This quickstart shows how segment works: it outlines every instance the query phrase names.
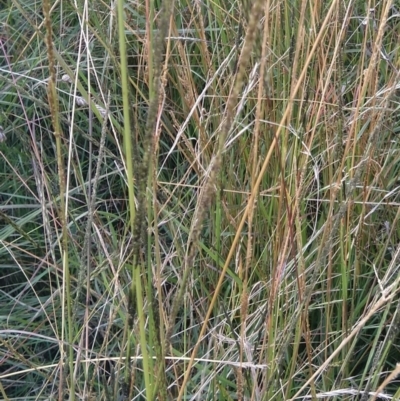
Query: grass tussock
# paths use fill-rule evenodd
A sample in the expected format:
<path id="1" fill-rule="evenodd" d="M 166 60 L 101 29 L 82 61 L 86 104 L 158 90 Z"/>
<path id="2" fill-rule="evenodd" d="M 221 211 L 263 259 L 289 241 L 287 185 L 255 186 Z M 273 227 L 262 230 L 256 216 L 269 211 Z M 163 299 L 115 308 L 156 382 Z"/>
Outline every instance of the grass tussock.
<path id="1" fill-rule="evenodd" d="M 399 305 L 400 205 L 399 41 L 400 5 L 392 1 L 375 2 L 236 1 L 91 2 L 8 0 L 0 8 L 0 271 L 0 393 L 3 400 L 317 400 L 363 400 L 398 399 L 400 309 Z"/>

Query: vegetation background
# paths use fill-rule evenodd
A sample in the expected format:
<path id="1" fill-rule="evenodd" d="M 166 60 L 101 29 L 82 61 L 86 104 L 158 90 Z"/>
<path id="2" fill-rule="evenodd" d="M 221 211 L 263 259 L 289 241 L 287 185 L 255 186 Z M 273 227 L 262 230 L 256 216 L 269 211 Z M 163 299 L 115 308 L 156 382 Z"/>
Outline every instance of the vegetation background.
<path id="1" fill-rule="evenodd" d="M 399 77 L 400 5 L 398 1 L 204 0 L 113 0 L 3 0 L 0 4 L 0 358 L 0 393 L 3 400 L 391 400 L 400 400 L 398 375 L 400 318 L 399 301 L 400 208 Z"/>

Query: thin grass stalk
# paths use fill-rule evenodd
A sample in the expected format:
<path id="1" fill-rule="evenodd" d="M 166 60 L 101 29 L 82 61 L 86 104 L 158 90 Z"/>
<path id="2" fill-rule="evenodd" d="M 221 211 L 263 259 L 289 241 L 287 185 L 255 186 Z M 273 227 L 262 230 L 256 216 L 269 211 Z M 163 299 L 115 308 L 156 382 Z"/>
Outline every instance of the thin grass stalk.
<path id="1" fill-rule="evenodd" d="M 148 239 L 147 293 L 151 298 L 149 304 L 149 309 L 151 316 L 149 320 L 150 332 L 154 332 L 154 337 L 153 342 L 155 350 L 155 355 L 157 362 L 155 391 L 158 395 L 159 401 L 165 401 L 168 399 L 167 390 L 166 369 L 165 358 L 166 354 L 165 343 L 165 322 L 162 284 L 162 278 L 161 241 L 158 228 L 158 220 L 160 211 L 157 196 L 153 196 L 148 202 L 148 222 L 153 221 L 154 243 L 155 265 L 155 277 L 153 277 L 153 270 L 151 252 L 152 246 L 150 236 Z M 154 155 L 151 163 L 149 167 L 149 178 L 148 187 L 152 188 L 153 194 L 157 194 L 158 188 L 158 181 L 157 179 L 160 129 L 156 128 L 154 135 L 153 150 Z M 161 82 L 165 85 L 168 71 L 166 61 L 161 78 Z M 171 40 L 167 41 L 165 60 L 169 60 L 171 49 Z M 154 285 L 157 293 L 157 301 L 153 295 L 152 285 Z"/>
<path id="2" fill-rule="evenodd" d="M 123 110 L 124 126 L 123 135 L 128 191 L 129 217 L 129 225 L 131 233 L 135 232 L 136 210 L 135 201 L 134 178 L 133 161 L 132 138 L 130 115 L 129 88 L 127 57 L 125 30 L 125 21 L 124 0 L 117 0 L 117 14 L 118 34 L 120 54 L 120 68 L 122 92 Z M 137 307 L 136 311 L 139 317 L 139 325 L 141 350 L 143 355 L 143 371 L 147 398 L 152 401 L 152 381 L 150 377 L 150 366 L 145 330 L 145 323 L 142 294 L 140 272 L 134 259 L 132 266 L 132 286 L 129 296 L 129 303 L 132 304 L 135 292 L 137 290 Z M 127 340 L 127 349 L 125 375 L 125 382 L 131 390 L 131 374 L 130 359 L 132 352 L 132 341 L 128 333 Z M 135 314 L 130 304 L 129 309 L 131 314 Z M 134 321 L 134 316 L 131 316 L 127 321 Z"/>
<path id="3" fill-rule="evenodd" d="M 127 61 L 127 56 L 125 32 L 125 25 L 124 2 L 123 0 L 118 0 L 117 3 L 118 29 L 118 34 L 120 53 L 121 57 L 120 61 L 120 65 L 123 108 L 124 128 L 123 132 L 125 159 L 128 186 L 129 216 L 129 224 L 133 230 L 133 227 L 136 213 L 135 204 L 133 175 L 133 156 L 131 138 L 130 104 L 129 101 L 129 87 Z"/>
<path id="4" fill-rule="evenodd" d="M 66 202 L 66 185 L 65 178 L 63 149 L 61 140 L 62 134 L 59 119 L 58 99 L 56 91 L 56 79 L 55 58 L 53 44 L 53 36 L 49 0 L 43 0 L 43 13 L 45 18 L 46 34 L 45 35 L 49 65 L 48 96 L 50 110 L 56 143 L 57 162 L 58 168 L 60 201 L 59 216 L 62 233 L 61 235 L 60 248 L 62 256 L 63 276 L 63 289 L 61 343 L 65 344 L 64 336 L 65 330 L 67 333 L 68 343 L 68 355 L 70 386 L 70 393 L 69 397 L 71 401 L 75 401 L 75 382 L 72 375 L 74 364 L 74 352 L 73 347 L 74 331 L 72 315 L 71 293 L 70 292 L 71 286 L 68 253 L 67 209 Z M 59 400 L 63 399 L 63 388 L 64 374 L 63 367 L 65 352 L 65 346 L 63 345 L 60 350 L 61 354 L 59 393 Z M 66 319 L 67 321 L 67 331 L 66 331 Z"/>
<path id="5" fill-rule="evenodd" d="M 158 97 L 156 98 L 159 88 L 154 76 L 158 74 L 154 71 L 162 69 L 159 63 L 157 66 L 154 59 L 153 48 L 156 52 L 162 49 L 155 49 L 154 31 L 154 7 L 155 5 L 153 1 L 146 1 L 146 29 L 148 37 L 147 45 L 148 43 L 147 53 L 149 69 L 149 105 L 148 118 L 146 122 L 145 136 L 141 145 L 143 149 L 143 157 L 142 161 L 137 160 L 137 172 L 136 176 L 137 190 L 137 212 L 132 229 L 133 235 L 133 254 L 132 275 L 133 279 L 131 287 L 130 300 L 132 303 L 135 295 L 139 322 L 140 342 L 143 355 L 143 368 L 145 376 L 146 398 L 152 401 L 157 390 L 157 380 L 154 374 L 153 367 L 153 361 L 148 350 L 149 348 L 153 354 L 153 343 L 151 334 L 154 329 L 154 317 L 150 314 L 150 308 L 148 304 L 146 309 L 144 303 L 146 291 L 148 296 L 148 302 L 152 304 L 152 298 L 150 294 L 151 288 L 145 285 L 147 291 L 143 289 L 142 280 L 146 275 L 147 267 L 143 265 L 140 255 L 141 247 L 147 247 L 147 259 L 149 250 L 149 238 L 146 242 L 145 222 L 150 212 L 147 207 L 147 187 L 150 164 L 152 140 L 156 123 L 158 103 Z M 149 331 L 146 336 L 146 322 L 145 311 L 146 310 L 149 318 Z M 152 279 L 148 284 L 152 283 Z"/>
<path id="6" fill-rule="evenodd" d="M 86 293 L 85 308 L 84 323 L 83 327 L 86 329 L 81 333 L 84 338 L 84 344 L 86 365 L 85 374 L 85 387 L 89 381 L 89 357 L 88 353 L 89 347 L 89 329 L 88 325 L 90 316 L 89 309 L 91 293 L 90 281 L 91 277 L 91 269 L 92 269 L 89 250 L 91 250 L 91 237 L 93 226 L 93 218 L 95 211 L 96 199 L 101 170 L 102 169 L 106 138 L 110 99 L 110 93 L 109 93 L 103 120 L 102 125 L 101 135 L 96 168 L 92 186 L 90 184 L 91 174 L 88 174 L 89 178 L 89 183 L 88 198 L 89 202 L 88 209 L 88 216 L 85 233 L 82 257 L 81 258 L 81 267 L 87 266 L 86 273 Z M 80 360 L 77 356 L 75 369 L 77 373 L 80 361 Z M 76 301 L 78 301 L 79 292 L 76 297 Z M 89 168 L 89 172 L 91 172 L 91 168 Z M 77 309 L 77 305 L 75 305 L 76 311 Z"/>
<path id="7" fill-rule="evenodd" d="M 122 94 L 124 124 L 123 131 L 123 141 L 125 157 L 125 163 L 128 191 L 129 219 L 129 224 L 130 230 L 133 234 L 135 227 L 136 212 L 135 201 L 134 178 L 133 162 L 132 137 L 130 115 L 129 88 L 126 41 L 125 32 L 125 21 L 124 0 L 117 0 L 117 16 L 118 34 L 120 54 L 120 67 Z M 140 327 L 140 341 L 143 357 L 143 371 L 145 382 L 147 396 L 151 399 L 151 386 L 149 370 L 149 362 L 145 332 L 143 314 L 143 305 L 137 307 L 137 311 L 139 315 Z M 133 324 L 135 311 L 132 311 L 132 306 L 129 306 L 131 316 L 127 321 L 124 333 L 124 341 L 126 341 L 125 378 L 125 382 L 127 387 L 127 392 L 131 392 L 131 364 L 130 360 L 132 353 L 132 341 L 129 332 L 129 321 Z M 134 264 L 132 266 L 132 288 L 137 280 Z M 129 304 L 133 302 L 132 298 L 132 289 L 129 298 Z"/>
<path id="8" fill-rule="evenodd" d="M 165 358 L 166 353 L 165 346 L 165 322 L 162 284 L 162 277 L 161 240 L 158 229 L 160 209 L 157 196 L 153 196 L 148 202 L 148 222 L 153 221 L 155 267 L 155 277 L 153 277 L 153 270 L 151 252 L 152 246 L 150 236 L 148 240 L 147 293 L 153 298 L 149 302 L 149 310 L 151 317 L 149 320 L 149 331 L 154 333 L 153 343 L 155 350 L 155 355 L 157 362 L 155 391 L 161 401 L 168 400 L 167 389 Z M 148 187 L 152 189 L 152 194 L 157 194 L 158 189 L 157 174 L 158 168 L 159 136 L 159 129 L 156 129 L 153 149 L 154 155 L 152 162 L 149 167 L 149 180 Z M 168 60 L 170 56 L 171 46 L 171 41 L 167 42 L 165 59 Z M 166 82 L 168 69 L 164 68 L 161 82 Z M 154 285 L 157 293 L 157 301 L 152 295 L 152 285 Z"/>
<path id="9" fill-rule="evenodd" d="M 390 374 L 382 383 L 376 391 L 373 397 L 372 397 L 371 401 L 375 401 L 380 393 L 383 393 L 384 388 L 393 380 L 400 374 L 400 364 L 398 363 L 395 368 Z"/>
<path id="10" fill-rule="evenodd" d="M 251 166 L 251 182 L 252 192 L 257 177 L 259 149 L 260 128 L 262 117 L 262 111 L 268 109 L 269 105 L 265 103 L 264 98 L 268 88 L 265 87 L 266 82 L 265 78 L 267 63 L 267 56 L 268 42 L 270 39 L 269 22 L 269 18 L 266 18 L 263 28 L 263 35 L 261 47 L 261 58 L 257 99 L 253 137 L 252 149 L 251 150 L 252 156 L 251 158 L 253 162 Z M 248 296 L 248 282 L 249 274 L 254 258 L 253 248 L 255 239 L 253 233 L 254 208 L 249 211 L 248 222 L 247 221 L 248 233 L 247 252 L 243 277 L 239 277 L 243 280 L 241 302 L 246 304 L 245 307 L 242 303 L 243 312 L 241 314 L 242 325 L 241 323 L 240 348 L 240 353 L 239 358 L 240 362 L 244 362 L 243 354 L 244 350 L 246 334 L 246 325 L 248 305 L 249 301 Z M 265 15 L 270 8 L 270 1 L 267 0 L 265 6 Z M 243 374 L 242 368 L 238 367 L 238 376 Z M 243 398 L 243 390 L 241 394 Z"/>
<path id="11" fill-rule="evenodd" d="M 73 312 L 75 316 L 78 312 L 79 303 L 82 289 L 86 277 L 86 293 L 84 319 L 84 323 L 80 343 L 85 353 L 84 359 L 88 362 L 89 356 L 89 316 L 90 294 L 90 278 L 92 243 L 91 236 L 93 217 L 95 210 L 95 197 L 100 171 L 96 171 L 97 177 L 95 177 L 93 184 L 93 191 L 90 182 L 92 175 L 92 160 L 93 126 L 93 118 L 92 103 L 88 101 L 88 124 L 89 146 L 88 175 L 89 183 L 87 192 L 88 214 L 83 246 L 83 250 L 80 262 L 80 268 L 78 272 L 78 280 L 76 290 L 75 301 L 73 307 Z M 86 38 L 87 65 L 88 99 L 91 99 L 91 70 L 89 62 L 90 58 L 90 52 L 88 44 L 89 33 L 88 26 L 89 28 L 88 2 L 85 0 L 82 18 L 82 26 L 85 26 L 85 31 L 81 33 L 80 44 L 81 46 L 82 37 Z M 79 376 L 81 353 L 77 352 L 74 376 L 76 382 Z M 83 392 L 85 393 L 89 390 L 85 389 L 89 383 L 89 363 L 86 361 L 84 371 L 85 383 Z M 99 170 L 104 149 L 104 144 L 105 138 L 102 137 L 103 147 L 100 143 L 99 156 L 97 170 Z M 108 119 L 107 114 L 103 120 L 102 135 Z M 79 52 L 78 66 L 80 57 L 81 52 Z"/>
<path id="12" fill-rule="evenodd" d="M 161 268 L 162 264 L 160 254 L 161 256 L 160 245 L 160 237 L 157 229 L 158 213 L 157 201 L 154 196 L 152 207 L 154 222 L 154 243 L 156 263 L 156 277 L 154 277 L 158 298 L 150 301 L 149 312 L 152 316 L 149 320 L 150 332 L 154 332 L 154 337 L 152 342 L 154 345 L 157 362 L 155 392 L 158 392 L 160 401 L 167 401 L 167 386 L 165 374 L 165 350 L 163 347 L 165 343 L 165 329 L 163 313 L 162 291 L 161 284 Z M 149 254 L 148 256 L 149 263 L 148 268 L 147 286 L 153 286 L 151 258 Z M 155 184 L 157 181 L 156 175 L 154 170 L 152 179 L 153 183 L 153 190 L 156 194 L 157 188 Z M 152 290 L 148 288 L 147 292 L 151 294 Z M 151 249 L 150 243 L 148 244 L 149 250 Z M 149 205 L 149 212 L 151 209 Z"/>
<path id="13" fill-rule="evenodd" d="M 137 190 L 137 213 L 132 213 L 135 206 L 133 190 L 129 197 L 131 216 L 130 223 L 133 234 L 133 254 L 132 275 L 133 279 L 129 299 L 131 304 L 135 296 L 139 320 L 140 342 L 143 355 L 143 366 L 146 390 L 146 398 L 151 401 L 155 396 L 157 381 L 153 371 L 153 361 L 148 352 L 148 348 L 154 345 L 150 340 L 154 339 L 154 316 L 150 314 L 150 333 L 146 338 L 144 298 L 146 293 L 149 304 L 148 308 L 152 308 L 153 297 L 152 292 L 152 273 L 150 259 L 147 267 L 141 268 L 140 256 L 142 244 L 146 244 L 147 231 L 145 227 L 146 217 L 150 216 L 146 212 L 147 206 L 152 203 L 147 203 L 147 188 L 152 179 L 151 167 L 154 162 L 153 145 L 154 147 L 153 137 L 155 132 L 159 106 L 160 95 L 162 86 L 161 78 L 164 41 L 167 36 L 170 18 L 173 12 L 174 0 L 164 2 L 159 23 L 159 29 L 157 37 L 153 39 L 153 28 L 154 2 L 147 2 L 147 28 L 150 39 L 148 51 L 149 63 L 149 107 L 145 130 L 145 135 L 141 144 L 143 151 L 142 161 L 138 163 L 136 178 Z M 121 56 L 124 61 L 121 66 L 126 91 L 123 97 L 124 109 L 124 116 L 129 119 L 128 100 L 127 87 L 128 89 L 126 52 L 124 31 L 123 2 L 119 0 L 118 4 L 120 48 Z M 124 136 L 125 148 L 131 153 L 131 131 L 125 125 Z M 148 279 L 148 285 L 145 285 L 145 292 L 142 283 L 142 274 L 146 278 L 146 270 L 150 275 Z M 133 184 L 133 168 L 128 168 L 128 180 Z M 133 156 L 126 154 L 127 160 L 131 160 Z"/>
<path id="14" fill-rule="evenodd" d="M 155 321 L 159 321 L 159 313 L 156 309 L 156 304 L 153 292 L 153 286 L 154 280 L 153 275 L 151 238 L 147 236 L 145 224 L 146 218 L 149 223 L 153 221 L 154 230 L 159 229 L 155 224 L 152 206 L 156 192 L 152 195 L 147 190 L 157 185 L 152 181 L 156 179 L 155 170 L 156 163 L 155 152 L 159 115 L 162 109 L 163 85 L 162 81 L 164 44 L 165 39 L 168 35 L 169 26 L 174 6 L 174 1 L 170 0 L 163 3 L 159 24 L 159 29 L 156 36 L 154 36 L 153 16 L 155 13 L 154 2 L 147 3 L 149 16 L 146 27 L 149 38 L 148 58 L 149 62 L 149 83 L 150 87 L 149 96 L 149 107 L 145 130 L 145 136 L 142 144 L 143 148 L 143 157 L 138 174 L 138 211 L 135 223 L 134 242 L 134 249 L 133 254 L 137 280 L 141 274 L 148 279 L 144 291 L 140 288 L 142 283 L 138 282 L 139 286 L 136 291 L 138 306 L 142 301 L 138 298 L 146 296 L 148 304 L 147 308 L 149 320 L 149 345 L 154 348 L 153 352 L 160 360 L 157 370 L 157 375 L 153 370 L 153 359 L 150 360 L 153 378 L 151 393 L 152 400 L 158 392 L 159 399 L 166 399 L 165 364 L 165 350 L 162 346 L 160 333 L 161 327 L 155 325 Z M 140 244 L 147 242 L 147 266 L 143 266 L 143 271 L 141 271 L 139 260 Z M 167 71 L 168 58 L 166 58 L 164 70 Z"/>
<path id="15" fill-rule="evenodd" d="M 4 399 L 4 401 L 10 401 L 10 400 L 5 392 L 3 385 L 2 385 L 0 381 L 0 392 L 2 395 Z"/>

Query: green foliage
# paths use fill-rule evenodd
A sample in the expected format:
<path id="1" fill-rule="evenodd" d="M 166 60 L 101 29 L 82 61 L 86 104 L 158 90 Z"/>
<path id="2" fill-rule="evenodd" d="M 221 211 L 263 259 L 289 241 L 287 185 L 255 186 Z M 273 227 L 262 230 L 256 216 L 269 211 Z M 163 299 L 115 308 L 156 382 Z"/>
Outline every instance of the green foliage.
<path id="1" fill-rule="evenodd" d="M 385 0 L 377 4 L 361 2 L 246 1 L 194 2 L 183 0 L 156 2 L 98 2 L 14 0 L 0 4 L 0 122 L 6 137 L 0 143 L 0 391 L 3 400 L 142 400 L 226 400 L 367 399 L 398 398 L 399 276 L 399 118 L 399 6 Z"/>

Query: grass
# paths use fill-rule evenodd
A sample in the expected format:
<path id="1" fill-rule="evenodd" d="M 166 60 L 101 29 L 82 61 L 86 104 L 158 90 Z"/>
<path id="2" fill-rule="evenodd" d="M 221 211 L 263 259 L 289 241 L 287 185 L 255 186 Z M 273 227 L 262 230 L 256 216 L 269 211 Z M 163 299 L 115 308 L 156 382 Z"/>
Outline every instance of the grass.
<path id="1" fill-rule="evenodd" d="M 3 400 L 317 400 L 367 400 L 398 399 L 399 347 L 399 178 L 399 4 L 390 1 L 370 2 L 235 1 L 197 2 L 170 0 L 162 2 L 90 2 L 10 0 L 0 7 L 0 121 L 5 137 L 0 136 L 0 393 Z"/>

